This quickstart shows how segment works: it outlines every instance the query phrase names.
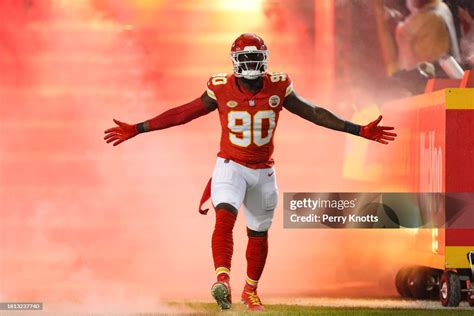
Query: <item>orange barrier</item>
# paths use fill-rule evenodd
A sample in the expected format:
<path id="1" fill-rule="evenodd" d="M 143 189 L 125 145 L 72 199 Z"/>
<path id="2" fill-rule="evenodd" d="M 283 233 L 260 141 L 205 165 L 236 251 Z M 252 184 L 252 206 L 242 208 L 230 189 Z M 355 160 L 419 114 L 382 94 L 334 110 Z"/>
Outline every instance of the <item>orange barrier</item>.
<path id="1" fill-rule="evenodd" d="M 437 280 L 443 305 L 448 306 L 458 306 L 462 291 L 457 287 L 456 282 L 465 282 L 468 290 L 472 282 L 471 277 L 474 272 L 474 227 L 473 223 L 474 187 L 474 72 L 466 71 L 462 80 L 434 79 L 428 81 L 424 94 L 384 104 L 382 108 L 383 115 L 396 123 L 398 138 L 390 147 L 372 146 L 369 151 L 368 162 L 372 168 L 376 161 L 384 162 L 377 182 L 385 184 L 379 190 L 389 190 L 415 192 L 447 192 L 445 199 L 445 211 L 456 215 L 447 217 L 445 228 L 422 229 L 414 236 L 414 248 L 418 250 L 415 264 L 420 267 L 402 269 L 397 276 L 396 285 L 401 295 L 419 298 L 425 293 L 422 287 L 411 289 L 410 295 L 406 291 L 415 277 Z M 469 304 L 474 304 L 474 287 L 467 294 Z M 420 251 L 418 245 L 424 245 L 424 251 Z M 432 247 L 425 247 L 430 241 Z"/>

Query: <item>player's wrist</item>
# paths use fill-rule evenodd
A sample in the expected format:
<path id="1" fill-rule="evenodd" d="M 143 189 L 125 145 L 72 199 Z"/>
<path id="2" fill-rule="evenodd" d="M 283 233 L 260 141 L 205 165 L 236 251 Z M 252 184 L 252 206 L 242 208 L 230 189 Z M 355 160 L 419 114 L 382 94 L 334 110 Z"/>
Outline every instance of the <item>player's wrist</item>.
<path id="1" fill-rule="evenodd" d="M 348 121 L 345 121 L 344 128 L 344 132 L 352 134 L 358 136 L 360 136 L 361 128 L 361 126 Z"/>
<path id="2" fill-rule="evenodd" d="M 139 123 L 135 125 L 135 131 L 138 133 L 144 133 L 149 131 L 149 124 L 146 120 L 145 122 Z"/>

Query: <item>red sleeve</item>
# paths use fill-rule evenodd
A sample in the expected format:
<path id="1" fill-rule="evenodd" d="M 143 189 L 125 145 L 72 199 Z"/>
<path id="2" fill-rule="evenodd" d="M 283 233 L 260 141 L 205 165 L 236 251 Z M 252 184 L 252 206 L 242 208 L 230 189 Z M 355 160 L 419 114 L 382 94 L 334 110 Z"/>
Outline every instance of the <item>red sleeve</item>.
<path id="1" fill-rule="evenodd" d="M 293 92 L 293 80 L 292 82 L 290 76 L 286 77 L 288 78 L 288 82 L 286 83 L 285 96 L 286 97 Z"/>
<path id="2" fill-rule="evenodd" d="M 200 97 L 186 104 L 168 110 L 154 118 L 153 118 L 142 123 L 137 124 L 136 128 L 138 132 L 146 132 L 154 130 L 159 130 L 187 123 L 197 118 L 207 114 L 211 112 L 211 110 L 207 110 Z"/>
<path id="3" fill-rule="evenodd" d="M 285 99 L 289 94 L 293 93 L 293 83 L 290 77 L 287 73 L 281 72 L 271 72 L 273 73 L 269 73 L 269 77 L 272 84 L 278 92 L 279 90 Z"/>
<path id="4" fill-rule="evenodd" d="M 288 74 L 284 73 L 283 74 L 284 78 L 287 78 L 282 82 L 282 86 L 284 90 L 285 88 L 285 98 L 290 94 L 293 92 L 293 83 L 291 79 Z"/>

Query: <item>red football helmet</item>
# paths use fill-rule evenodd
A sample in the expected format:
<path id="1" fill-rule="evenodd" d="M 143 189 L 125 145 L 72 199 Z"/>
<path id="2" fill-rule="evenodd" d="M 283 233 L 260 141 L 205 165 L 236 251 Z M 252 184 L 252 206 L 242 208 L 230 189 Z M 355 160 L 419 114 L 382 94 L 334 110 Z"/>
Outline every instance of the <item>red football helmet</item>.
<path id="1" fill-rule="evenodd" d="M 233 42 L 230 55 L 233 62 L 233 69 L 236 77 L 243 77 L 247 79 L 255 79 L 266 73 L 269 52 L 262 38 L 255 34 L 251 33 L 245 33 L 241 35 Z"/>

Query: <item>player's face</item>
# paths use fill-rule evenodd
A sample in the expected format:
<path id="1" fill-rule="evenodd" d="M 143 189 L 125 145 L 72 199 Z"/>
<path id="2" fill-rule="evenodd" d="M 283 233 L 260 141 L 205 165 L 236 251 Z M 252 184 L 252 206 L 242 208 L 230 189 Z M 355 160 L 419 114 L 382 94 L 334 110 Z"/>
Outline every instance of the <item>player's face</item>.
<path id="1" fill-rule="evenodd" d="M 238 54 L 237 57 L 237 62 L 241 62 L 245 63 L 243 65 L 247 68 L 244 70 L 257 70 L 258 65 L 259 67 L 259 62 L 263 61 L 265 56 L 261 53 L 244 53 L 242 54 Z"/>
<path id="2" fill-rule="evenodd" d="M 268 51 L 264 50 L 249 50 L 245 51 L 231 52 L 231 58 L 233 62 L 234 70 L 234 74 L 238 77 L 243 77 L 247 79 L 255 79 L 261 76 L 266 71 L 267 67 Z"/>

